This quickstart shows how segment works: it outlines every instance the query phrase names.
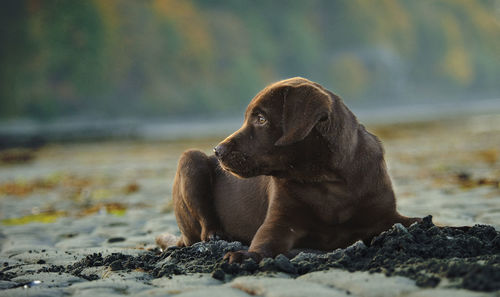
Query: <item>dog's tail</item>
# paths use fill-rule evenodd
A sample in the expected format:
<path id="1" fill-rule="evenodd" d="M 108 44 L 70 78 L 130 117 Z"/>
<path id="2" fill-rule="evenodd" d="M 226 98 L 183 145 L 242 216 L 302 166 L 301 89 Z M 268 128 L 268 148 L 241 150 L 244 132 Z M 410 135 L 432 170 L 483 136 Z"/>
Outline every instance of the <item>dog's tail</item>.
<path id="1" fill-rule="evenodd" d="M 164 250 L 171 246 L 181 246 L 183 242 L 181 237 L 176 236 L 170 233 L 163 233 L 156 236 L 155 240 L 157 245 L 163 250 Z"/>

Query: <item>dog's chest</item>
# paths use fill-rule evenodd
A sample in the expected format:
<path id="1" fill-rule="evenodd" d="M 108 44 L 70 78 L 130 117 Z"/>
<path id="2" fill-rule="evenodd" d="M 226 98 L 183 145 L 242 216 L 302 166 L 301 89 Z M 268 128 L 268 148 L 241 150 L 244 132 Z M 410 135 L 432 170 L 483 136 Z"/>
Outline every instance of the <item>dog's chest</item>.
<path id="1" fill-rule="evenodd" d="M 340 224 L 350 219 L 353 213 L 352 201 L 347 188 L 343 183 L 326 182 L 312 185 L 306 185 L 297 193 L 301 202 L 305 204 L 304 211 L 309 213 L 312 218 L 319 220 L 321 224 L 335 225 Z"/>

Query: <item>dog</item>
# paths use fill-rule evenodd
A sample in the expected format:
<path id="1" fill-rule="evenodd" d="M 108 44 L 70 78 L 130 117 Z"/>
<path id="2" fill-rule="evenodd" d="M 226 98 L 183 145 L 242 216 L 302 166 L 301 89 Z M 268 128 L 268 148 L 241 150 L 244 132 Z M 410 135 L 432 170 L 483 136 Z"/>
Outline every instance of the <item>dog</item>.
<path id="1" fill-rule="evenodd" d="M 421 219 L 402 216 L 396 211 L 396 200 L 384 159 L 384 153 L 380 140 L 366 130 L 338 96 L 316 83 L 301 77 L 295 77 L 271 84 L 258 93 L 247 107 L 243 126 L 216 146 L 212 157 L 193 149 L 185 152 L 180 157 L 173 187 L 173 202 L 176 219 L 182 235 L 176 242 L 176 246 L 188 246 L 197 242 L 217 239 L 236 240 L 248 245 L 250 249 L 226 253 L 225 258 L 231 263 L 251 258 L 258 262 L 265 257 L 274 257 L 279 254 L 291 255 L 296 249 L 327 251 L 346 247 L 359 240 L 369 243 L 373 237 L 390 228 L 393 224 L 398 223 L 408 226 Z M 157 237 L 157 243 L 163 247 L 174 244 L 174 237 L 167 235 Z"/>

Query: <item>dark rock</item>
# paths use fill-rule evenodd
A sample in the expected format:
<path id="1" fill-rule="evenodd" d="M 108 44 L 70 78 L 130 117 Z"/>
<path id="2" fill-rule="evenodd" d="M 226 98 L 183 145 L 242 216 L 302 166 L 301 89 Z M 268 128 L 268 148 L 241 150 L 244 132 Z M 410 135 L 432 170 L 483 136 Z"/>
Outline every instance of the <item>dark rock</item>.
<path id="1" fill-rule="evenodd" d="M 106 241 L 109 243 L 111 243 L 122 242 L 126 240 L 126 238 L 122 237 L 113 237 L 111 238 L 110 238 Z"/>
<path id="2" fill-rule="evenodd" d="M 259 264 L 259 270 L 262 271 L 273 271 L 277 270 L 274 259 L 270 258 L 263 258 Z"/>
<path id="3" fill-rule="evenodd" d="M 154 276 L 157 278 L 166 276 L 170 276 L 184 273 L 177 265 L 173 264 L 166 264 L 159 268 L 155 269 L 154 272 Z"/>
<path id="4" fill-rule="evenodd" d="M 234 263 L 231 264 L 227 263 L 223 263 L 220 265 L 220 269 L 226 273 L 231 275 L 238 274 L 238 273 L 240 270 L 240 268 L 238 264 Z"/>
<path id="5" fill-rule="evenodd" d="M 249 259 L 245 259 L 241 265 L 241 269 L 248 272 L 252 273 L 256 271 L 259 267 L 259 265 L 251 258 L 247 258 Z"/>
<path id="6" fill-rule="evenodd" d="M 433 288 L 437 286 L 440 282 L 440 278 L 433 276 L 421 275 L 423 276 L 418 276 L 416 279 L 416 285 L 423 287 L 429 287 Z"/>
<path id="7" fill-rule="evenodd" d="M 283 272 L 291 274 L 295 274 L 297 273 L 297 269 L 295 268 L 287 257 L 281 254 L 275 257 L 275 264 L 278 269 Z"/>
<path id="8" fill-rule="evenodd" d="M 224 281 L 225 277 L 225 274 L 223 270 L 219 269 L 215 270 L 212 274 L 212 277 L 215 279 L 219 280 Z"/>
<path id="9" fill-rule="evenodd" d="M 117 260 L 113 262 L 110 265 L 111 270 L 113 271 L 122 270 L 123 268 L 123 266 L 121 260 Z"/>

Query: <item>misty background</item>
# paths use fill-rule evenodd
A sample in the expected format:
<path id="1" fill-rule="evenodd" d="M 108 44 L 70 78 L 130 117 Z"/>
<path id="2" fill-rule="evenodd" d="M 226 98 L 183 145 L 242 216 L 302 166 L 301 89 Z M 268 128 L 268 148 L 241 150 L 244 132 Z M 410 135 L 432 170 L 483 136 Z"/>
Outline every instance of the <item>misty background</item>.
<path id="1" fill-rule="evenodd" d="M 105 127 L 124 136 L 133 134 L 141 127 L 141 134 L 157 136 L 167 129 L 171 135 L 181 136 L 195 130 L 203 134 L 212 131 L 232 130 L 241 123 L 244 108 L 257 92 L 271 82 L 294 76 L 302 76 L 318 82 L 342 97 L 361 119 L 396 117 L 422 117 L 447 112 L 500 110 L 500 2 L 493 0 L 446 0 L 432 1 L 394 0 L 364 1 L 360 0 L 260 1 L 189 0 L 103 1 L 15 0 L 2 2 L 0 14 L 0 132 L 31 133 L 41 126 L 50 131 L 85 126 L 89 135 L 97 135 Z M 168 127 L 143 124 L 152 123 L 169 122 Z"/>

